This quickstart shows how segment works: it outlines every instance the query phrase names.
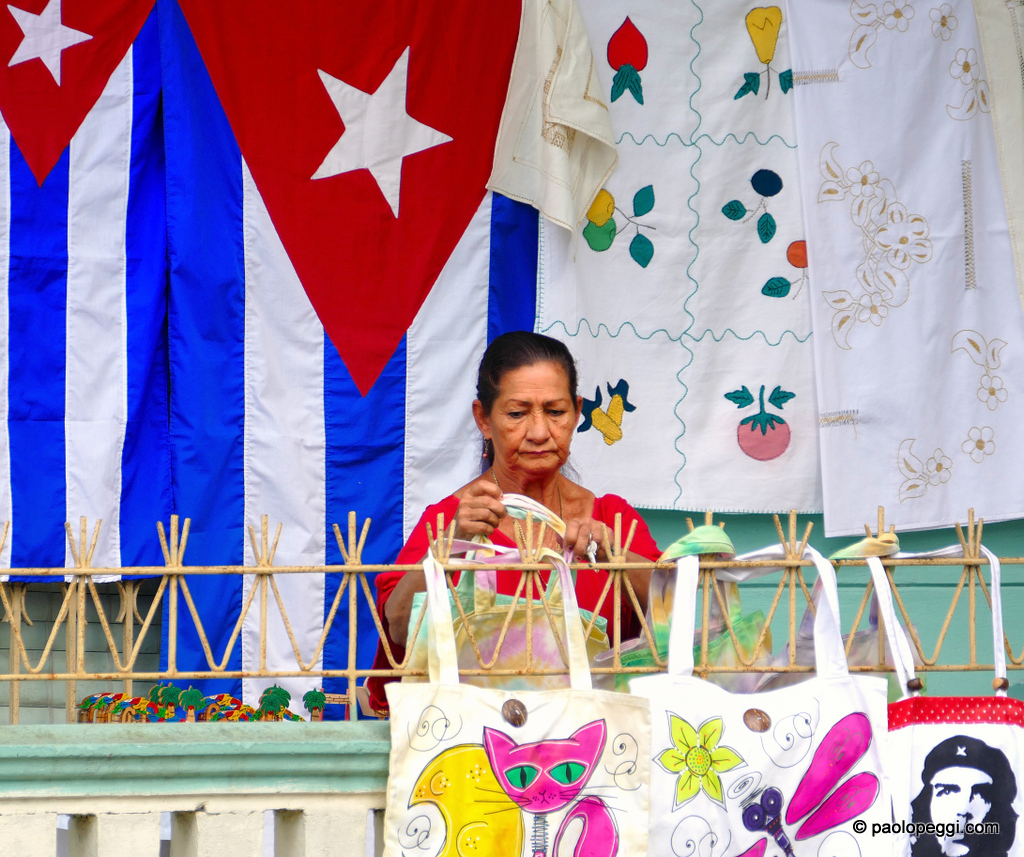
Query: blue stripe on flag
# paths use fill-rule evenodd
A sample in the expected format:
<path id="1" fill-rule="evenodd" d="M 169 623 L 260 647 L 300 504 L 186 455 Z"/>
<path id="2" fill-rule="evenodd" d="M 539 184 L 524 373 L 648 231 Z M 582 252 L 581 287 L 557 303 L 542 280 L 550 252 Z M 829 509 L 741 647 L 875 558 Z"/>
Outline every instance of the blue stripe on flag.
<path id="1" fill-rule="evenodd" d="M 168 521 L 171 508 L 170 467 L 168 432 L 168 378 L 166 330 L 166 273 L 165 170 L 160 100 L 159 31 L 155 8 L 133 45 L 133 87 L 132 140 L 126 236 L 127 390 L 127 420 L 122 458 L 122 481 L 120 505 L 120 544 L 122 565 L 162 565 L 162 555 L 155 531 L 156 520 Z"/>
<path id="2" fill-rule="evenodd" d="M 325 336 L 324 369 L 324 407 L 326 450 L 327 565 L 343 563 L 331 525 L 337 522 L 347 538 L 349 510 L 356 511 L 359 530 L 366 517 L 373 519 L 363 554 L 364 563 L 393 563 L 402 543 L 406 371 L 406 339 L 402 341 L 371 390 L 362 398 L 332 343 Z M 348 665 L 348 592 L 344 594 L 324 650 L 324 669 L 345 669 Z M 372 665 L 378 637 L 361 585 L 358 592 L 358 618 L 357 667 L 367 669 Z M 325 582 L 325 618 L 342 580 L 341 574 L 329 574 Z M 345 679 L 325 679 L 324 689 L 335 694 L 346 692 Z M 325 710 L 325 719 L 339 719 L 341 713 L 334 705 Z"/>
<path id="3" fill-rule="evenodd" d="M 242 565 L 243 559 L 244 491 L 243 458 L 244 394 L 244 267 L 242 217 L 242 169 L 240 152 L 182 12 L 175 2 L 158 3 L 163 75 L 167 176 L 167 207 L 170 264 L 169 339 L 171 382 L 171 437 L 175 510 L 193 519 L 186 558 L 187 564 Z M 220 658 L 241 610 L 242 577 L 190 577 L 189 584 L 216 658 Z M 178 669 L 207 669 L 205 658 L 186 611 L 179 608 Z M 241 693 L 241 681 L 201 683 L 203 691 Z M 241 670 L 241 650 L 237 645 L 226 669 Z M 166 661 L 167 614 L 165 610 L 163 657 Z"/>
<path id="4" fill-rule="evenodd" d="M 488 344 L 503 333 L 516 330 L 534 330 L 536 310 L 536 288 L 539 220 L 537 209 L 493 192 L 492 196 L 488 318 Z"/>
<path id="5" fill-rule="evenodd" d="M 13 567 L 64 567 L 65 561 L 63 524 L 66 516 L 65 447 L 65 379 L 69 157 L 67 148 L 40 188 L 12 138 L 10 148 L 11 219 L 9 245 L 9 434 L 12 510 L 12 542 L 11 563 Z"/>

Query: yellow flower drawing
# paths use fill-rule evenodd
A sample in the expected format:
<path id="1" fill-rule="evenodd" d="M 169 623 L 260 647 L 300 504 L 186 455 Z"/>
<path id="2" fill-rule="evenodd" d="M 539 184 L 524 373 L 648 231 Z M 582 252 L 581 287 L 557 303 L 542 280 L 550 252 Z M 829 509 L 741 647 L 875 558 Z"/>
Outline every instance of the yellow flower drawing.
<path id="1" fill-rule="evenodd" d="M 871 160 L 862 161 L 858 167 L 843 168 L 836 157 L 837 143 L 829 141 L 819 155 L 819 166 L 823 180 L 818 195 L 818 203 L 846 200 L 850 206 L 851 221 L 861 231 L 860 240 L 866 255 L 857 267 L 852 288 L 823 291 L 822 296 L 835 312 L 832 321 L 832 333 L 837 345 L 844 350 L 851 350 L 850 337 L 854 328 L 865 325 L 880 326 L 892 311 L 904 305 L 910 297 L 910 281 L 908 273 L 913 264 L 923 264 L 931 260 L 933 253 L 929 224 L 923 215 L 911 212 L 897 197 L 896 189 L 890 180 L 882 177 Z"/>
<path id="2" fill-rule="evenodd" d="M 997 375 L 984 374 L 981 378 L 980 384 L 977 394 L 979 400 L 986 404 L 989 410 L 995 410 L 1001 402 L 1005 402 L 1008 397 L 1002 378 Z"/>
<path id="3" fill-rule="evenodd" d="M 933 456 L 929 458 L 926 466 L 928 480 L 931 485 L 938 485 L 949 481 L 952 475 L 952 460 L 946 456 L 941 449 L 936 449 Z"/>
<path id="4" fill-rule="evenodd" d="M 957 50 L 954 60 L 950 63 L 949 72 L 952 78 L 957 79 L 968 88 L 959 106 L 947 104 L 946 109 L 951 118 L 961 121 L 966 121 L 974 117 L 979 112 L 991 112 L 988 81 L 981 77 L 982 69 L 977 51 L 973 48 L 967 49 L 962 48 Z"/>
<path id="5" fill-rule="evenodd" d="M 702 789 L 714 801 L 724 807 L 723 788 L 719 774 L 745 764 L 744 760 L 731 748 L 719 745 L 724 729 L 721 716 L 704 721 L 697 732 L 687 721 L 669 712 L 670 735 L 674 746 L 662 752 L 656 759 L 659 765 L 670 773 L 679 774 L 673 809 L 677 809 L 697 795 Z"/>
<path id="6" fill-rule="evenodd" d="M 887 208 L 887 222 L 876 231 L 875 238 L 876 244 L 885 254 L 890 264 L 903 271 L 910 266 L 912 261 L 922 263 L 930 260 L 932 253 L 932 245 L 929 239 L 930 230 L 926 220 L 921 215 L 909 213 L 904 205 L 894 202 Z"/>
<path id="7" fill-rule="evenodd" d="M 895 2 L 886 2 L 883 6 L 883 23 L 886 29 L 896 29 L 900 32 L 906 32 L 909 26 L 909 21 L 914 17 L 915 11 L 907 2 L 907 0 L 895 0 Z"/>
<path id="8" fill-rule="evenodd" d="M 953 78 L 958 78 L 966 85 L 971 85 L 979 76 L 979 65 L 977 53 L 974 49 L 958 49 L 950 67 L 950 73 Z"/>
<path id="9" fill-rule="evenodd" d="M 958 20 L 952 13 L 952 6 L 948 3 L 944 3 L 940 7 L 930 10 L 930 18 L 932 22 L 932 31 L 934 36 L 943 40 L 947 41 L 951 38 L 952 32 L 958 25 Z"/>
<path id="10" fill-rule="evenodd" d="M 975 463 L 982 463 L 985 457 L 993 454 L 995 450 L 994 437 L 994 431 L 990 426 L 983 427 L 972 427 L 968 433 L 968 437 L 962 444 L 962 451 L 970 456 Z"/>

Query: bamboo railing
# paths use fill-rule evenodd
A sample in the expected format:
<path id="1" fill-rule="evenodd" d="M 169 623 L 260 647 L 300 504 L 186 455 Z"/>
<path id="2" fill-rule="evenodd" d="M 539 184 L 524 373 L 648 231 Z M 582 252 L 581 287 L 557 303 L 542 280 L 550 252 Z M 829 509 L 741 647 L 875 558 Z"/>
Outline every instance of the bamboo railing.
<path id="1" fill-rule="evenodd" d="M 21 685 L 25 682 L 64 681 L 67 721 L 74 720 L 79 682 L 116 681 L 129 696 L 135 682 L 170 681 L 180 683 L 198 679 L 272 679 L 295 676 L 345 679 L 347 691 L 328 700 L 347 704 L 351 717 L 358 717 L 357 687 L 368 676 L 424 675 L 410 668 L 409 652 L 401 660 L 386 642 L 387 669 L 358 669 L 356 646 L 359 602 L 364 601 L 380 636 L 384 637 L 371 576 L 384 571 L 420 572 L 419 565 L 362 564 L 362 554 L 371 522 L 366 518 L 360 528 L 352 511 L 345 535 L 336 523 L 333 529 L 345 564 L 326 566 L 276 566 L 274 560 L 282 529 L 280 523 L 271 541 L 267 516 L 262 517 L 259 535 L 251 526 L 249 534 L 256 562 L 254 566 L 191 566 L 184 564 L 190 521 L 171 516 L 169 531 L 156 524 L 165 566 L 94 569 L 92 561 L 101 522 L 95 523 L 90 541 L 86 519 L 81 519 L 77 537 L 68 523 L 66 529 L 74 567 L 57 569 L 13 568 L 0 584 L 3 621 L 9 623 L 9 661 L 0 681 L 10 686 L 10 723 L 19 723 Z M 805 605 L 814 608 L 803 569 L 813 564 L 802 556 L 813 526 L 810 522 L 798 538 L 798 515 L 791 511 L 786 532 L 778 516 L 773 519 L 785 557 L 753 562 L 701 558 L 701 651 L 694 671 L 703 676 L 727 672 L 807 672 L 813 668 L 796 662 L 798 624 Z M 955 526 L 964 557 L 952 559 L 881 559 L 892 585 L 897 608 L 912 637 L 920 671 L 992 670 L 992 665 L 978 662 L 977 630 L 978 589 L 991 606 L 991 595 L 981 569 L 988 563 L 979 549 L 984 524 L 969 510 L 967 527 Z M 520 570 L 520 577 L 494 655 L 486 660 L 470 630 L 468 637 L 479 665 L 462 671 L 464 675 L 552 674 L 566 670 L 536 668 L 532 658 L 533 621 L 555 623 L 540 577 L 551 565 L 537 561 L 545 530 L 528 518 L 519 542 L 524 562 L 495 568 Z M 631 569 L 671 568 L 671 563 L 627 562 L 635 525 L 624 535 L 619 519 L 603 544 L 608 561 L 594 566 L 609 573 L 587 631 L 588 636 L 606 599 L 611 598 L 616 617 L 625 599 L 641 619 L 642 633 L 653 653 L 653 666 L 626 669 L 620 657 L 622 630 L 617 622 L 610 623 L 611 665 L 595 669 L 595 673 L 654 672 L 665 668 L 627 573 Z M 743 566 L 781 569 L 759 637 L 750 655 L 743 656 L 715 571 Z M 302 651 L 277 582 L 282 575 L 339 575 L 341 579 L 325 617 L 323 630 L 312 650 Z M 215 653 L 187 579 L 211 575 L 251 575 L 252 582 L 224 649 Z M 942 585 L 954 589 L 933 650 L 926 652 L 899 586 L 921 571 L 933 578 L 938 568 L 945 568 Z M 26 592 L 38 583 L 22 581 L 23 576 L 62 584 L 61 604 L 44 644 L 31 657 L 23 633 L 34 622 L 25 610 Z M 526 612 L 526 669 L 500 670 L 495 665 L 511 621 L 511 613 L 521 602 Z M 724 667 L 708 662 L 709 618 L 713 600 L 717 602 L 740 663 Z M 294 664 L 280 670 L 267 667 L 268 617 L 272 603 L 277 606 L 294 656 Z M 452 578 L 459 567 L 450 554 L 455 527 L 439 518 L 436 529 L 428 527 L 433 553 L 443 567 L 460 616 L 466 618 Z M 963 591 L 967 592 L 968 659 L 953 663 L 939 661 Z M 110 667 L 101 671 L 86 669 L 87 605 L 91 605 L 105 640 Z M 765 664 L 769 628 L 781 607 L 787 618 L 789 664 Z M 257 662 L 238 670 L 227 667 L 239 650 L 243 624 L 250 615 L 258 616 L 259 641 Z M 138 669 L 139 656 L 145 641 L 157 632 L 163 615 L 166 619 L 166 670 Z M 178 669 L 179 639 L 186 626 L 200 641 L 206 666 L 196 670 Z M 348 655 L 344 669 L 323 669 L 321 657 L 331 632 L 347 634 Z M 139 579 L 99 580 L 126 576 L 154 578 L 155 590 L 145 616 L 139 611 Z M 877 662 L 850 667 L 858 671 L 886 673 L 884 629 L 879 629 Z M 1009 670 L 1024 668 L 1024 641 L 1016 640 L 1017 651 L 1004 636 Z M 860 627 L 873 589 L 868 575 L 849 637 Z M 62 635 L 65 649 L 64 670 L 46 667 Z M 104 606 L 100 590 L 117 592 L 119 607 L 111 620 Z M 867 565 L 864 559 L 835 560 L 837 570 Z M 343 599 L 347 599 L 347 629 L 335 628 Z M 1001 562 L 1012 567 L 1024 563 L 1023 557 L 1004 557 Z M 413 623 L 412 638 L 424 623 L 423 609 Z M 0 534 L 1 556 L 10 530 L 7 523 Z M 885 532 L 884 513 L 880 508 L 876 535 Z M 560 632 L 554 635 L 565 661 Z"/>

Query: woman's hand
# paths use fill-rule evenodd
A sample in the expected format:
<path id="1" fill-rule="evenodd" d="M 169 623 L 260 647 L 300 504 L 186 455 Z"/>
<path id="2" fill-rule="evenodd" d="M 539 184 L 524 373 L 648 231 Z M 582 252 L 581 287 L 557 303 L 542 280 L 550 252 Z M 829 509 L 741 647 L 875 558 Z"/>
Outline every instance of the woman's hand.
<path id="1" fill-rule="evenodd" d="M 502 492 L 499 486 L 493 481 L 484 476 L 468 485 L 461 492 L 455 518 L 457 537 L 467 539 L 477 535 L 488 537 L 498 528 L 500 520 L 507 514 L 505 507 L 501 502 Z"/>
<path id="2" fill-rule="evenodd" d="M 606 554 L 604 546 L 606 537 L 610 547 L 612 543 L 613 533 L 604 523 L 593 519 L 574 519 L 567 522 L 566 535 L 564 543 L 567 548 L 571 546 L 576 560 L 587 561 L 606 562 L 610 561 Z M 651 570 L 629 569 L 627 573 L 631 584 L 642 610 L 646 609 L 651 575 Z M 644 563 L 649 561 L 644 557 L 629 551 L 625 557 L 626 562 L 635 563 Z M 597 551 L 593 559 L 586 553 L 592 537 L 597 546 Z"/>
<path id="3" fill-rule="evenodd" d="M 592 540 L 596 547 L 595 561 L 603 562 L 607 560 L 604 548 L 604 539 L 606 533 L 610 542 L 611 534 L 607 527 L 601 522 L 590 518 L 585 519 L 573 519 L 566 521 L 566 530 L 564 545 L 567 549 L 571 548 L 575 557 L 581 560 L 590 560 L 587 550 Z"/>

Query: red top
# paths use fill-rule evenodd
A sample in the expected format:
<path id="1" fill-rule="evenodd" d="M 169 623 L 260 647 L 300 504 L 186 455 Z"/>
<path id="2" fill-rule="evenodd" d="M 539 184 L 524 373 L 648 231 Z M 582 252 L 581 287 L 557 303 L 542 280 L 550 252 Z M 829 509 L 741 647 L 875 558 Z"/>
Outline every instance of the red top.
<path id="1" fill-rule="evenodd" d="M 661 553 L 642 517 L 620 496 L 609 494 L 596 498 L 592 515 L 593 519 L 612 527 L 617 513 L 622 513 L 622 538 L 626 537 L 633 520 L 638 524 L 629 550 L 655 562 Z M 455 517 L 459 501 L 454 495 L 426 508 L 396 560 L 396 564 L 412 564 L 420 562 L 428 550 L 426 522 L 436 529 L 437 514 L 443 514 L 446 525 Z M 597 603 L 606 581 L 606 571 L 597 569 L 580 568 L 576 576 L 576 593 L 580 608 L 592 610 Z M 405 657 L 405 648 L 396 644 L 391 636 L 384 606 L 404 572 L 381 572 L 376 579 L 378 612 L 394 657 L 400 662 Z M 388 710 L 383 686 L 393 678 L 369 677 L 366 682 L 372 707 L 377 711 Z M 621 607 L 623 640 L 639 631 L 629 598 L 623 597 Z M 515 574 L 498 573 L 498 593 L 513 595 L 519 577 Z M 390 667 L 382 645 L 378 644 L 373 669 L 386 669 Z M 501 530 L 495 530 L 490 537 L 494 544 L 507 547 L 517 547 Z M 599 613 L 611 622 L 614 608 L 612 596 L 608 594 Z M 546 585 L 547 573 L 542 573 Z"/>

